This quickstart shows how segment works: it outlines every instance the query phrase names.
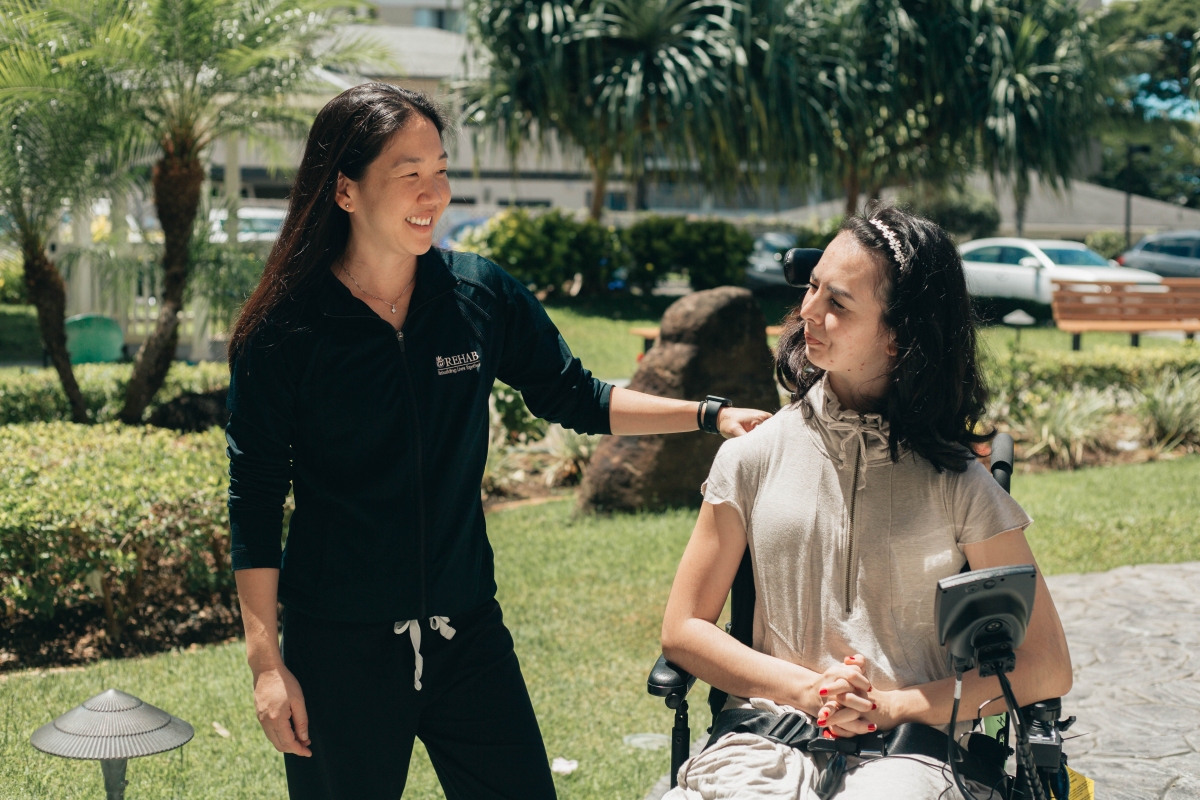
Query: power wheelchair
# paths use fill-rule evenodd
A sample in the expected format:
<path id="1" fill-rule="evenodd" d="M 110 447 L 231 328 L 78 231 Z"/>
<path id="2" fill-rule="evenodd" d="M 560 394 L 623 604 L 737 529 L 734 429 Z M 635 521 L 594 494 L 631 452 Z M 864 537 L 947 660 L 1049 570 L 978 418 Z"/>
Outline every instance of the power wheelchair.
<path id="1" fill-rule="evenodd" d="M 830 755 L 817 791 L 822 798 L 833 797 L 840 788 L 848 756 L 877 757 L 901 753 L 931 755 L 946 763 L 965 798 L 973 798 L 960 777 L 975 779 L 994 788 L 989 796 L 1015 800 L 1066 800 L 1072 791 L 1061 735 L 1076 719 L 1061 720 L 1061 699 L 1051 699 L 1014 710 L 1016 703 L 1005 674 L 1015 667 L 1015 650 L 1022 642 L 1032 604 L 1036 573 L 1031 565 L 970 572 L 968 564 L 960 575 L 938 582 L 939 632 L 960 682 L 963 671 L 979 666 L 981 675 L 997 674 L 1010 712 L 988 720 L 995 732 L 971 731 L 965 747 L 934 728 L 909 723 L 894 730 L 844 739 L 827 739 L 795 713 L 771 720 L 745 721 L 717 719 L 729 695 L 713 686 L 708 699 L 714 721 L 708 745 L 732 730 L 754 732 L 780 743 Z M 649 675 L 646 688 L 651 695 L 664 698 L 666 706 L 676 712 L 671 737 L 670 787 L 676 787 L 679 768 L 690 755 L 691 741 L 687 696 L 696 678 L 660 655 Z M 731 588 L 731 618 L 725 630 L 742 643 L 751 647 L 755 593 L 750 553 L 746 550 Z M 1009 492 L 1013 463 L 1013 440 L 1006 434 L 998 434 L 992 443 L 991 470 L 994 478 Z M 1009 755 L 1016 754 L 1016 775 L 1009 776 L 1003 769 Z M 987 772 L 968 769 L 971 764 L 991 766 Z M 959 715 L 956 698 L 953 719 Z"/>
<path id="2" fill-rule="evenodd" d="M 960 575 L 937 582 L 937 611 L 940 642 L 947 646 L 949 661 L 959 683 L 956 689 L 950 730 L 958 716 L 962 673 L 978 666 L 982 676 L 997 675 L 1009 712 L 989 719 L 999 723 L 966 735 L 967 747 L 927 725 L 904 724 L 893 730 L 844 739 L 825 739 L 796 713 L 765 721 L 744 716 L 740 725 L 718 718 L 728 694 L 713 686 L 708 699 L 714 720 L 709 744 L 732 729 L 753 732 L 782 743 L 830 755 L 817 794 L 823 798 L 834 796 L 840 786 L 848 755 L 868 757 L 905 753 L 931 755 L 947 763 L 960 792 L 971 798 L 960 777 L 979 777 L 980 762 L 991 762 L 999 782 L 988 779 L 980 782 L 999 788 L 1005 800 L 1067 800 L 1072 788 L 1061 736 L 1076 718 L 1061 719 L 1061 700 L 1057 698 L 1019 708 L 1005 674 L 1015 668 L 1015 650 L 1023 640 L 1034 597 L 1036 573 L 1032 565 L 971 572 L 967 564 Z M 686 697 L 696 679 L 660 655 L 647 680 L 648 693 L 664 698 L 666 706 L 676 712 L 671 741 L 671 788 L 676 787 L 678 770 L 690 754 L 691 740 Z M 750 555 L 747 548 L 731 588 L 731 618 L 725 630 L 747 646 L 751 646 L 755 593 Z M 812 248 L 793 248 L 782 257 L 785 281 L 793 287 L 805 288 L 824 251 Z M 1005 433 L 994 438 L 990 455 L 992 475 L 1009 492 L 1013 463 L 1013 440 Z M 1009 755 L 1017 755 L 1016 776 L 1008 776 L 1003 769 Z M 1015 746 L 1009 747 L 1011 727 Z"/>

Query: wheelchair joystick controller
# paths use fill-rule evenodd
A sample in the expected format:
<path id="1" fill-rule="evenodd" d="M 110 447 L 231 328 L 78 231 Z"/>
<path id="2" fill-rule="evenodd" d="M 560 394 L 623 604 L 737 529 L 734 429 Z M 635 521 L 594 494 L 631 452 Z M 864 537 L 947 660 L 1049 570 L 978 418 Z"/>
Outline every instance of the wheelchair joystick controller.
<path id="1" fill-rule="evenodd" d="M 1062 733 L 1075 721 L 1074 717 L 1060 722 L 1061 700 L 1055 699 L 1036 703 L 1026 708 L 1019 707 L 1007 675 L 1016 667 L 1016 650 L 1024 640 L 1036 593 L 1037 573 L 1032 564 L 966 572 L 938 582 L 936 609 L 940 642 L 947 647 L 949 663 L 956 676 L 955 696 L 950 726 L 952 731 L 957 720 L 963 673 L 978 666 L 979 677 L 997 676 L 1016 734 L 1017 778 L 1015 787 L 1026 800 L 1047 800 L 1050 793 L 1061 800 L 1068 796 Z M 951 738 L 949 761 L 960 791 L 968 798 L 972 797 L 959 778 L 956 768 L 956 742 Z"/>

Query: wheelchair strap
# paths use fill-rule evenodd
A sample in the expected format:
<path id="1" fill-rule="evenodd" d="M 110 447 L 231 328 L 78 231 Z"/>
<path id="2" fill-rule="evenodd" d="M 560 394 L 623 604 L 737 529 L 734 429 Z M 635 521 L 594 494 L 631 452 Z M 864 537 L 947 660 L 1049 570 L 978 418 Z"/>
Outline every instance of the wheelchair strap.
<path id="1" fill-rule="evenodd" d="M 749 733 L 809 753 L 825 753 L 831 756 L 830 767 L 844 773 L 846 755 L 868 759 L 896 756 L 924 756 L 946 764 L 949 743 L 947 735 L 930 726 L 914 723 L 905 723 L 888 732 L 879 732 L 848 738 L 829 738 L 804 715 L 793 712 L 778 715 L 755 709 L 726 709 L 713 720 L 712 733 L 704 749 L 711 747 L 727 733 Z M 1002 771 L 1007 754 L 1001 746 L 986 751 L 976 746 L 971 736 L 971 751 L 955 746 L 959 755 L 958 772 L 962 777 L 990 787 L 1004 787 L 1008 776 Z M 826 776 L 830 778 L 829 794 L 821 793 L 825 797 L 831 796 L 841 782 L 839 774 Z"/>

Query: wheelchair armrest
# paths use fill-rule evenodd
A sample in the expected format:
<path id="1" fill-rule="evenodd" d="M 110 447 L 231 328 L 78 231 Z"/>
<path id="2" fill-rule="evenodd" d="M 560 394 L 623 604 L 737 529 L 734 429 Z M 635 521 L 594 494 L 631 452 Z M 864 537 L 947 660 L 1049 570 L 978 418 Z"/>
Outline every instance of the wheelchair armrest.
<path id="1" fill-rule="evenodd" d="M 647 690 L 650 695 L 664 697 L 667 707 L 674 709 L 678 708 L 695 682 L 695 677 L 679 667 L 667 661 L 664 655 L 660 655 L 651 671 L 647 681 Z"/>

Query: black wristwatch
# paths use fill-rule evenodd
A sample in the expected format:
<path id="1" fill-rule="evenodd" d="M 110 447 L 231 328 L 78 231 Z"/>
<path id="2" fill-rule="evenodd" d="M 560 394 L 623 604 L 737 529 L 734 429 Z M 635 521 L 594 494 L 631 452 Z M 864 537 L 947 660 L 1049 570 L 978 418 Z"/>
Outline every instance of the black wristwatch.
<path id="1" fill-rule="evenodd" d="M 705 432 L 713 434 L 720 434 L 717 425 L 718 416 L 720 408 L 732 406 L 732 401 L 723 397 L 708 395 L 705 400 L 700 402 L 697 412 L 697 420 L 699 429 Z"/>

